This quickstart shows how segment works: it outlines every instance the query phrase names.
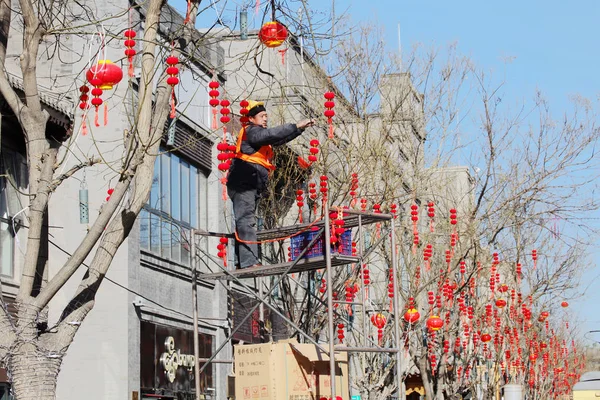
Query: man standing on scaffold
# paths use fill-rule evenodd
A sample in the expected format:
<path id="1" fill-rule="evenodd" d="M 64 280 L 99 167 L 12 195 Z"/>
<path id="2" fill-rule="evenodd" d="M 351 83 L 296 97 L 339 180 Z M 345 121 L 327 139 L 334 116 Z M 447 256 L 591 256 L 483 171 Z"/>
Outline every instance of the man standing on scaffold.
<path id="1" fill-rule="evenodd" d="M 227 187 L 229 197 L 232 201 L 236 227 L 236 251 L 239 268 L 247 268 L 261 265 L 258 256 L 258 250 L 255 214 L 258 200 L 266 187 L 269 175 L 276 167 L 272 164 L 273 152 L 272 147 L 285 144 L 302 134 L 305 129 L 315 124 L 314 119 L 306 119 L 294 124 L 286 124 L 272 128 L 267 128 L 268 115 L 263 102 L 249 101 L 248 112 L 249 124 L 241 129 L 238 136 L 236 146 L 236 153 L 228 176 Z"/>

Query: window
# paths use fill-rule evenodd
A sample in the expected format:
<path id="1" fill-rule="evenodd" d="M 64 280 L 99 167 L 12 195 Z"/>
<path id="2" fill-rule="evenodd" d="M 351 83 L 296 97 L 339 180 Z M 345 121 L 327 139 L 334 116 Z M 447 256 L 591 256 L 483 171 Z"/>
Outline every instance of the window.
<path id="1" fill-rule="evenodd" d="M 190 229 L 199 227 L 199 189 L 206 184 L 206 176 L 204 172 L 175 153 L 170 153 L 165 149 L 161 149 L 161 153 L 156 159 L 151 190 L 149 201 L 140 214 L 140 242 L 141 248 L 178 263 L 189 265 L 190 261 L 189 245 Z"/>
<path id="2" fill-rule="evenodd" d="M 19 227 L 19 223 L 17 219 L 13 219 L 23 208 L 19 195 L 19 191 L 26 191 L 26 176 L 27 170 L 26 159 L 19 153 L 5 147 L 3 147 L 0 156 L 0 275 L 4 276 L 13 277 L 14 271 L 13 259 L 14 255 L 15 238 L 15 234 Z M 19 214 L 22 221 L 22 214 Z"/>

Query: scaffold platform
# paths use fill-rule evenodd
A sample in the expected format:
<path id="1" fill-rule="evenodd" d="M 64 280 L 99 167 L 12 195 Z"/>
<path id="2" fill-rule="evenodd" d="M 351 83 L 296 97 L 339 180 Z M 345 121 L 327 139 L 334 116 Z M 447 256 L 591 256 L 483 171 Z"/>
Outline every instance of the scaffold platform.
<path id="1" fill-rule="evenodd" d="M 292 261 L 284 263 L 266 265 L 255 267 L 197 275 L 199 279 L 214 280 L 233 280 L 234 277 L 239 279 L 271 276 L 283 274 L 289 269 L 289 273 L 295 273 L 311 271 L 326 268 L 326 261 L 324 256 L 319 256 L 306 259 L 303 258 L 297 261 Z M 344 255 L 332 255 L 330 259 L 332 267 L 340 266 L 358 262 L 360 258 Z"/>
<path id="2" fill-rule="evenodd" d="M 326 259 L 324 255 L 276 264 L 271 264 L 242 269 L 230 270 L 203 274 L 199 274 L 198 278 L 208 280 L 229 280 L 272 276 L 284 273 L 295 273 L 318 270 L 326 267 Z M 305 232 L 311 229 L 323 229 L 325 221 L 319 220 L 311 223 L 299 224 L 257 232 L 257 241 L 272 241 L 283 240 L 299 233 Z M 391 214 L 376 213 L 363 211 L 349 210 L 343 210 L 344 228 L 349 229 L 369 224 L 385 222 L 393 218 Z M 346 255 L 332 254 L 330 258 L 332 268 L 358 262 L 361 258 Z M 205 236 L 232 237 L 234 235 L 203 231 L 197 231 L 199 235 Z M 331 212 L 336 212 L 335 208 Z"/>

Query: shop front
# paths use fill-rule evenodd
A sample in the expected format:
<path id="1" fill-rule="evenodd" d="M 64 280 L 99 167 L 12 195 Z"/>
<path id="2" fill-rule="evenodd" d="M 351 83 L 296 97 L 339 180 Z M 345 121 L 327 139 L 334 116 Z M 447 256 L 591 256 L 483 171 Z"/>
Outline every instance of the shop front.
<path id="1" fill-rule="evenodd" d="M 140 378 L 140 400 L 162 399 L 195 400 L 195 365 L 193 335 L 192 331 L 141 321 L 140 359 L 141 363 Z M 201 398 L 208 399 L 214 398 L 215 390 L 213 378 L 213 366 L 209 365 L 200 375 Z M 199 358 L 209 358 L 213 352 L 213 336 L 199 333 Z M 201 362 L 199 367 L 203 367 L 205 363 Z"/>

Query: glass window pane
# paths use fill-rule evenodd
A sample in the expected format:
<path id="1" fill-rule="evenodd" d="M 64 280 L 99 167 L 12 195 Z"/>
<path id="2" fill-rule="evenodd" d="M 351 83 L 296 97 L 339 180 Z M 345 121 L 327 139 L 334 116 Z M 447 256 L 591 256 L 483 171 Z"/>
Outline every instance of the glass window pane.
<path id="1" fill-rule="evenodd" d="M 150 250 L 150 233 L 149 218 L 149 214 L 146 210 L 142 209 L 138 218 L 140 222 L 140 249 Z"/>
<path id="2" fill-rule="evenodd" d="M 188 230 L 183 230 L 182 232 L 181 245 L 181 263 L 185 265 L 190 265 L 190 231 Z"/>
<path id="3" fill-rule="evenodd" d="M 198 226 L 198 198 L 199 194 L 198 189 L 198 170 L 195 166 L 190 166 L 190 225 L 195 228 L 199 227 Z"/>
<path id="4" fill-rule="evenodd" d="M 189 164 L 181 159 L 181 220 L 189 224 L 190 222 L 190 173 Z"/>
<path id="5" fill-rule="evenodd" d="M 149 206 L 154 209 L 160 209 L 160 162 L 161 158 L 160 156 L 156 158 L 154 168 L 150 195 Z"/>
<path id="6" fill-rule="evenodd" d="M 3 221 L 0 221 L 0 275 L 12 277 L 13 273 L 13 237 L 11 233 L 11 228 L 8 224 Z"/>
<path id="7" fill-rule="evenodd" d="M 165 153 L 161 155 L 161 176 L 160 180 L 161 186 L 160 193 L 161 201 L 161 205 L 160 210 L 168 214 L 170 213 L 170 199 L 169 195 L 170 187 L 170 160 L 171 156 L 170 153 Z"/>
<path id="8" fill-rule="evenodd" d="M 181 204 L 180 199 L 181 193 L 180 168 L 180 161 L 177 156 L 171 155 L 171 184 L 170 188 L 164 193 L 170 193 L 171 197 L 171 210 L 170 214 L 173 219 L 177 220 L 181 220 Z"/>
<path id="9" fill-rule="evenodd" d="M 171 236 L 172 226 L 169 221 L 163 219 L 161 222 L 160 236 L 161 238 L 161 251 L 162 249 L 161 255 L 166 258 L 171 258 Z"/>
<path id="10" fill-rule="evenodd" d="M 160 218 L 156 215 L 150 213 L 150 250 L 157 254 L 161 254 L 160 241 L 160 233 L 161 229 L 160 222 Z"/>
<path id="11" fill-rule="evenodd" d="M 181 247 L 182 243 L 181 232 L 181 227 L 177 225 L 173 224 L 171 232 L 171 237 L 172 249 L 171 260 L 176 262 L 180 262 L 181 254 Z"/>

